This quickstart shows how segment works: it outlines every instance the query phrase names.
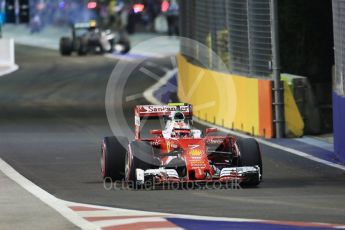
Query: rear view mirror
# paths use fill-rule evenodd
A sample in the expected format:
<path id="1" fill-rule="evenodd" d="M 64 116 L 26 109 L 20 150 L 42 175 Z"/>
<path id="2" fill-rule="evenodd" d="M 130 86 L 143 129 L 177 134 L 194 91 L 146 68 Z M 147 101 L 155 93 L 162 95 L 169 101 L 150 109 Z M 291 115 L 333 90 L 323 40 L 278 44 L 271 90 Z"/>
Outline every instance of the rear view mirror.
<path id="1" fill-rule="evenodd" d="M 157 135 L 162 135 L 162 130 L 156 129 L 158 130 L 150 130 L 150 134 Z"/>
<path id="2" fill-rule="evenodd" d="M 219 130 L 216 128 L 206 128 L 206 130 L 205 131 L 206 135 L 210 133 L 216 132 Z"/>

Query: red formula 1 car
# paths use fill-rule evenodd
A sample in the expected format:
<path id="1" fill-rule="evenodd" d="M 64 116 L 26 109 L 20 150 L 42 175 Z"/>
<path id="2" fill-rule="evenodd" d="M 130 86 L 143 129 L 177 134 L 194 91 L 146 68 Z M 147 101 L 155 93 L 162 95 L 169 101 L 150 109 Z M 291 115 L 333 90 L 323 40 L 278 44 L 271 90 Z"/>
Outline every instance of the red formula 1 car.
<path id="1" fill-rule="evenodd" d="M 188 104 L 177 103 L 166 105 L 140 105 L 135 107 L 135 136 L 134 140 L 129 142 L 126 138 L 120 137 L 105 137 L 102 144 L 101 159 L 101 170 L 103 179 L 122 180 L 140 185 L 149 182 L 157 185 L 171 183 L 207 183 L 218 182 L 216 183 L 238 182 L 238 184 L 254 186 L 261 182 L 263 172 L 261 154 L 258 144 L 255 139 L 240 139 L 227 135 L 211 135 L 217 132 L 217 128 L 207 128 L 204 133 L 200 130 L 191 128 L 192 120 L 192 106 Z M 164 129 L 156 130 L 149 130 L 152 137 L 146 138 L 141 138 L 141 121 L 144 119 L 161 119 L 164 123 Z M 128 146 L 123 147 L 123 143 L 128 143 Z"/>

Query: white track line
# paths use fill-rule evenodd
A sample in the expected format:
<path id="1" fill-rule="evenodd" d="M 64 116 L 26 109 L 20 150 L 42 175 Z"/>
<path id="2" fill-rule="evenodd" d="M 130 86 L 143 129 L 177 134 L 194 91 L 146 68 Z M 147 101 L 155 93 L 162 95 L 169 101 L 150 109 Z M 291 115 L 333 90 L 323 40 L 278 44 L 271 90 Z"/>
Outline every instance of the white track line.
<path id="1" fill-rule="evenodd" d="M 99 229 L 98 227 L 91 223 L 85 220 L 79 216 L 65 205 L 64 201 L 61 200 L 52 195 L 36 185 L 20 174 L 4 161 L 0 157 L 0 170 L 7 176 L 14 181 L 23 188 L 59 213 L 72 223 L 79 227 L 83 229 L 89 230 L 94 229 Z"/>
<path id="2" fill-rule="evenodd" d="M 293 154 L 319 163 L 345 171 L 345 166 L 328 161 L 311 155 L 307 153 L 287 147 L 282 146 L 268 141 L 260 138 L 254 138 L 260 143 L 266 145 L 270 147 L 282 150 Z M 201 120 L 197 118 L 194 118 L 196 122 L 197 122 L 203 125 L 216 128 L 221 131 L 227 133 L 245 138 L 252 138 L 252 136 L 251 136 L 234 131 L 218 126 L 209 123 Z"/>
<path id="3" fill-rule="evenodd" d="M 177 73 L 177 69 L 173 69 L 175 70 L 166 71 L 168 72 L 163 76 L 165 77 L 160 78 L 158 82 L 155 83 L 155 84 L 144 91 L 143 95 L 147 101 L 148 100 L 150 103 L 155 104 L 162 104 L 159 100 L 154 97 L 154 93 L 161 87 L 167 84 L 168 81 Z"/>
<path id="4" fill-rule="evenodd" d="M 290 148 L 279 145 L 260 138 L 254 138 L 260 143 L 266 145 L 270 147 L 282 150 L 304 158 L 338 169 L 345 171 L 345 166 L 328 161 L 311 155 L 307 153 Z M 144 91 L 143 95 L 150 103 L 160 105 L 158 104 L 162 104 L 158 99 L 154 97 L 154 93 L 161 87 L 165 85 L 177 72 L 177 67 L 173 70 L 169 71 L 155 84 Z M 254 137 L 238 132 L 234 131 L 206 122 L 194 117 L 193 119 L 198 123 L 209 127 L 213 127 L 223 132 L 238 136 L 244 138 L 252 138 Z"/>
<path id="5" fill-rule="evenodd" d="M 139 217 L 131 218 L 131 220 L 145 218 L 176 218 L 194 220 L 222 221 L 231 222 L 243 222 L 264 223 L 279 224 L 284 225 L 288 225 L 289 221 L 285 222 L 277 221 L 273 220 L 255 219 L 236 218 L 224 217 L 214 217 L 206 216 L 190 215 L 176 214 L 166 213 L 154 212 L 142 211 L 132 210 L 117 208 L 94 205 L 78 203 L 65 201 L 66 205 L 71 206 L 82 206 L 91 208 L 102 209 L 110 213 L 112 211 L 114 214 L 119 213 L 124 213 L 124 216 L 141 216 Z M 289 222 L 292 224 L 300 223 L 303 224 L 316 224 L 320 227 L 325 227 L 341 228 L 345 227 L 335 224 L 316 222 Z M 78 211 L 81 212 L 90 212 L 88 211 Z M 150 217 L 145 217 L 146 214 Z"/>
<path id="6" fill-rule="evenodd" d="M 64 201 L 65 205 L 70 207 L 77 206 L 81 206 L 89 208 L 101 209 L 102 212 L 102 210 L 113 211 L 113 213 L 118 214 L 120 213 L 125 216 L 128 215 L 161 215 L 166 213 L 153 212 L 145 211 L 141 211 L 129 209 L 117 208 L 104 206 L 96 205 L 81 203 L 74 202 L 68 201 Z M 76 211 L 79 212 L 84 212 L 82 211 Z M 89 211 L 84 211 L 87 212 Z"/>
<path id="7" fill-rule="evenodd" d="M 15 64 L 10 66 L 9 67 L 9 68 L 4 71 L 0 71 L 0 77 L 3 76 L 4 76 L 18 70 L 19 68 L 19 66 Z"/>
<path id="8" fill-rule="evenodd" d="M 91 208 L 102 209 L 104 210 L 92 211 L 75 211 L 80 215 L 84 217 L 113 216 L 113 215 L 124 216 L 142 216 L 144 219 L 144 216 L 151 216 L 157 215 L 157 217 L 178 218 L 185 219 L 200 220 L 221 221 L 244 222 L 264 222 L 268 220 L 256 219 L 233 218 L 229 217 L 217 217 L 207 216 L 189 215 L 157 212 L 142 211 L 126 209 L 109 207 L 101 206 L 97 205 L 87 204 L 65 201 L 66 206 L 81 206 Z M 100 215 L 103 211 L 105 215 Z M 88 214 L 88 212 L 92 213 L 93 215 Z"/>

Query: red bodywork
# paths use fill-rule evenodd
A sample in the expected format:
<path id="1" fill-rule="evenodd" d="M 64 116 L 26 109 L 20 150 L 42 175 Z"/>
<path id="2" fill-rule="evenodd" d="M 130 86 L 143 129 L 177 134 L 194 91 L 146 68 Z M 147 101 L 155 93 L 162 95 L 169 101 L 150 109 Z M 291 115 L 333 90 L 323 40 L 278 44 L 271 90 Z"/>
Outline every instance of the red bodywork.
<path id="1" fill-rule="evenodd" d="M 179 179 L 178 181 L 183 182 L 200 181 L 205 182 L 217 181 L 226 182 L 226 181 L 243 180 L 244 178 L 236 172 L 235 172 L 225 177 L 219 177 L 219 169 L 226 167 L 235 167 L 238 165 L 239 151 L 234 138 L 229 136 L 202 136 L 199 138 L 187 137 L 173 138 L 165 139 L 160 131 L 153 132 L 156 136 L 150 138 L 140 139 L 140 121 L 144 118 L 158 118 L 168 116 L 177 109 L 181 112 L 188 118 L 192 119 L 192 108 L 189 104 L 181 106 L 170 106 L 140 105 L 135 107 L 135 141 L 144 141 L 150 143 L 154 150 L 156 156 L 160 159 L 162 168 L 168 164 L 172 157 L 171 154 L 173 150 L 178 150 L 180 159 L 185 161 L 186 172 L 184 177 Z M 154 178 L 160 182 L 175 182 L 177 178 L 165 178 Z M 212 154 L 212 151 L 217 152 L 217 154 Z M 215 129 L 211 129 L 209 130 L 216 131 Z M 210 148 L 214 145 L 214 149 Z"/>

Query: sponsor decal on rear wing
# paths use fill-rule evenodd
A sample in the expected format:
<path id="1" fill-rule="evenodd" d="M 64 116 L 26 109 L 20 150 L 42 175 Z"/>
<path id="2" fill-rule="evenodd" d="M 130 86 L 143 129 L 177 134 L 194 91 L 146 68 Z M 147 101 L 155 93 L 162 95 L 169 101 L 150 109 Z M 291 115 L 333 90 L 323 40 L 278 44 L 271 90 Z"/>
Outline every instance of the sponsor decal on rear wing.
<path id="1" fill-rule="evenodd" d="M 181 103 L 173 103 L 175 104 L 161 105 L 140 105 L 136 106 L 136 112 L 135 114 L 141 118 L 158 117 L 168 116 L 175 112 L 175 111 L 179 111 L 183 113 L 187 117 L 191 117 L 192 115 L 192 106 L 188 104 Z"/>
<path id="2" fill-rule="evenodd" d="M 170 103 L 172 104 L 164 105 L 139 105 L 135 107 L 135 139 L 140 139 L 140 127 L 141 119 L 145 118 L 148 119 L 152 118 L 157 119 L 155 118 L 165 117 L 170 115 L 176 111 L 179 111 L 183 113 L 187 119 L 192 119 L 193 114 L 192 109 L 192 105 L 184 103 Z"/>

